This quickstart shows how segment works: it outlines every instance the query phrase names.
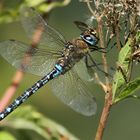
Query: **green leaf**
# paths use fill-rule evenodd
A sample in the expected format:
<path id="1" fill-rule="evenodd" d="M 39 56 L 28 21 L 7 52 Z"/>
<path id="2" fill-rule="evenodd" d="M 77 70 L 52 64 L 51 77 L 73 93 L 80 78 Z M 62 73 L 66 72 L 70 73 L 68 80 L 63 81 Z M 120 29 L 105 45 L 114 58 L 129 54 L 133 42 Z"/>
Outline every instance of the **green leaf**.
<path id="1" fill-rule="evenodd" d="M 136 92 L 139 88 L 140 90 L 140 78 L 139 78 L 137 79 L 136 79 L 133 81 L 127 84 L 127 85 L 116 98 L 115 101 L 115 103 L 128 97 L 135 93 L 135 90 Z"/>
<path id="2" fill-rule="evenodd" d="M 134 94 L 134 95 L 129 96 L 133 98 L 136 99 L 140 99 L 140 96 Z"/>
<path id="3" fill-rule="evenodd" d="M 140 96 L 134 94 L 127 97 L 127 98 L 140 99 Z"/>
<path id="4" fill-rule="evenodd" d="M 45 0 L 25 0 L 26 4 L 30 7 L 34 7 L 41 4 L 43 2 L 45 2 Z"/>
<path id="5" fill-rule="evenodd" d="M 18 15 L 19 16 L 18 12 L 18 8 L 13 8 L 15 7 L 9 8 L 6 7 L 3 11 L 0 12 L 0 23 L 7 23 L 17 20 Z"/>
<path id="6" fill-rule="evenodd" d="M 16 140 L 16 138 L 12 135 L 9 133 L 5 131 L 1 131 L 0 134 L 0 140 Z"/>
<path id="7" fill-rule="evenodd" d="M 129 39 L 125 46 L 122 48 L 119 54 L 118 60 L 118 64 L 121 68 L 123 70 L 121 71 L 120 69 L 117 70 L 115 74 L 113 80 L 114 78 L 113 83 L 112 89 L 113 95 L 113 101 L 114 99 L 116 94 L 126 82 L 124 76 L 122 72 L 123 71 L 126 77 L 127 77 L 130 63 L 131 51 L 131 46 L 130 48 L 131 42 L 131 40 Z"/>
<path id="8" fill-rule="evenodd" d="M 39 113 L 33 108 L 29 106 L 24 106 L 26 107 L 21 107 L 17 109 L 14 113 L 7 117 L 5 121 L 3 121 L 0 127 L 4 127 L 10 129 L 15 129 L 17 133 L 18 132 L 17 130 L 22 130 L 27 131 L 26 132 L 26 137 L 28 132 L 29 137 L 31 137 L 31 131 L 34 132 L 42 137 L 47 140 L 52 140 L 54 138 L 58 139 L 62 139 L 62 136 L 71 140 L 79 140 L 69 132 L 64 127 L 60 125 L 48 118 Z M 23 131 L 21 135 L 24 136 L 24 135 Z M 20 133 L 20 131 L 19 131 L 19 135 Z M 33 137 L 32 139 L 34 139 Z"/>
<path id="9" fill-rule="evenodd" d="M 55 1 L 57 2 L 47 3 L 43 3 L 37 6 L 37 8 L 39 11 L 44 13 L 45 12 L 49 12 L 53 9 L 57 7 L 62 7 L 67 5 L 72 1 L 70 0 L 64 0 L 59 2 Z"/>

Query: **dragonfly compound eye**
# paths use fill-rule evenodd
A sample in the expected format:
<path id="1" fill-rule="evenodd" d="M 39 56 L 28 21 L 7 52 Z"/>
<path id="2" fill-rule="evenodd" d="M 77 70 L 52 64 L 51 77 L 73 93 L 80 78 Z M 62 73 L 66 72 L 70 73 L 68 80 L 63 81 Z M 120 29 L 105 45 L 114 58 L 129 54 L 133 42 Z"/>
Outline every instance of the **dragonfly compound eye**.
<path id="1" fill-rule="evenodd" d="M 97 44 L 97 40 L 96 37 L 88 35 L 82 35 L 81 33 L 80 37 L 87 43 L 92 46 L 96 45 Z"/>

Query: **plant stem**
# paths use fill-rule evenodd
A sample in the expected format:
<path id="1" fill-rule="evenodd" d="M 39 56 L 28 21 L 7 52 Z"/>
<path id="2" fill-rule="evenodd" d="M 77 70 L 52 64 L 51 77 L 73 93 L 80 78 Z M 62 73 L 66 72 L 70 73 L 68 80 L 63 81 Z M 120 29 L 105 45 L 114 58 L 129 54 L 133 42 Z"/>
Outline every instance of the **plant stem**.
<path id="1" fill-rule="evenodd" d="M 120 52 L 121 48 L 120 39 L 120 34 L 118 25 L 116 23 L 115 33 L 116 31 L 116 38 L 117 42 L 116 40 L 117 44 L 117 47 Z"/>
<path id="2" fill-rule="evenodd" d="M 97 18 L 98 26 L 98 30 L 100 42 L 100 47 L 104 49 L 105 48 L 103 35 L 103 31 L 102 20 L 102 16 L 101 16 Z M 102 53 L 102 59 L 104 70 L 106 73 L 108 73 L 108 67 L 107 63 L 106 54 L 104 53 Z M 106 84 L 110 83 L 109 82 L 109 78 L 107 74 L 106 76 L 105 79 L 106 77 Z M 105 90 L 105 92 L 106 92 L 106 91 Z"/>
<path id="3" fill-rule="evenodd" d="M 0 112 L 4 110 L 4 109 L 10 101 L 15 94 L 17 89 L 21 82 L 24 76 L 24 73 L 20 71 L 17 70 L 14 76 L 13 75 L 13 79 L 10 85 L 6 90 L 4 94 L 4 95 L 0 101 Z M 44 29 L 43 28 L 43 27 L 38 26 L 38 27 L 33 35 L 32 40 L 30 46 L 32 48 L 38 47 L 37 46 L 41 38 L 42 33 Z M 20 64 L 23 65 L 24 65 L 24 61 L 25 63 L 26 61 L 27 60 L 23 60 L 26 59 L 26 56 L 28 55 L 30 56 L 29 59 L 33 56 L 29 55 L 31 54 L 26 54 L 25 52 L 25 57 L 23 59 L 22 63 Z M 46 14 L 42 15 L 45 16 L 45 15 Z M 26 62 L 25 64 L 26 65 Z"/>
<path id="4" fill-rule="evenodd" d="M 105 97 L 105 101 L 103 109 L 100 120 L 96 134 L 95 140 L 101 140 L 103 136 L 103 131 L 104 133 L 105 128 L 108 118 L 110 110 L 112 106 L 112 91 L 111 90 L 109 91 L 108 92 Z"/>
<path id="5" fill-rule="evenodd" d="M 106 85 L 105 83 L 106 88 L 104 88 L 105 93 L 106 93 L 105 97 L 105 101 L 103 109 L 100 120 L 96 134 L 95 140 L 101 140 L 103 136 L 103 134 L 107 121 L 109 114 L 110 109 L 112 105 L 112 89 L 111 91 L 112 87 L 109 84 L 109 78 L 106 74 Z M 105 48 L 103 34 L 102 16 L 100 16 L 97 18 L 98 26 L 98 30 L 100 42 L 100 46 L 101 48 Z M 105 53 L 102 53 L 102 59 L 104 70 L 107 74 L 108 72 L 108 67 L 106 55 Z"/>
<path id="6" fill-rule="evenodd" d="M 96 134 L 95 140 L 101 140 L 103 136 L 103 134 L 107 121 L 112 104 L 112 88 L 109 83 L 109 78 L 106 74 L 105 79 L 106 77 L 106 84 L 104 84 L 101 82 L 99 83 L 105 92 L 106 93 L 105 97 L 105 101 L 103 109 L 100 120 Z M 91 13 L 95 16 L 96 16 L 97 22 L 98 24 L 98 31 L 100 43 L 100 47 L 104 49 L 105 47 L 103 33 L 103 27 L 102 20 L 103 14 L 99 16 L 99 14 L 97 17 L 95 14 L 95 13 L 91 7 L 90 3 L 91 2 L 87 1 L 87 5 Z M 102 59 L 104 70 L 107 74 L 108 73 L 108 69 L 107 58 L 105 53 L 102 53 Z M 97 75 L 96 77 L 99 82 Z"/>
<path id="7" fill-rule="evenodd" d="M 91 1 L 87 0 L 86 3 L 89 10 L 92 14 L 95 18 L 96 16 L 96 15 L 92 8 L 90 4 L 90 2 Z"/>
<path id="8" fill-rule="evenodd" d="M 20 71 L 16 71 L 15 76 L 14 74 L 13 79 L 10 85 L 6 90 L 1 100 L 0 101 L 0 112 L 4 110 L 4 109 L 11 100 L 15 93 L 17 89 L 17 88 L 20 84 L 24 75 L 24 73 Z"/>

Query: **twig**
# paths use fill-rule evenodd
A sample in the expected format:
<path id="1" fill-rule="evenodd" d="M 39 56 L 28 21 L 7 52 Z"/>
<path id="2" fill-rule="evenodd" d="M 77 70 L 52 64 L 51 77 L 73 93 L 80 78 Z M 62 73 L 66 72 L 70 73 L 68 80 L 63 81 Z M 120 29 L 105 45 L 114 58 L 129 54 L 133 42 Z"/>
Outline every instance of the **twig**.
<path id="1" fill-rule="evenodd" d="M 90 11 L 95 18 L 96 16 L 96 14 L 93 10 L 90 4 L 90 1 L 88 0 L 84 1 L 87 3 L 87 6 Z"/>
<path id="2" fill-rule="evenodd" d="M 17 89 L 17 88 L 20 84 L 24 75 L 24 73 L 20 71 L 16 71 L 15 76 L 14 74 L 13 79 L 10 85 L 6 90 L 3 97 L 2 98 L 0 102 L 0 112 L 4 110 L 4 109 L 10 101 L 14 95 Z"/>
<path id="3" fill-rule="evenodd" d="M 105 49 L 104 37 L 103 30 L 103 22 L 106 23 L 107 27 L 112 27 L 112 32 L 114 36 L 115 34 L 116 39 L 117 47 L 119 51 L 121 48 L 120 29 L 121 29 L 120 22 L 123 18 L 124 20 L 124 15 L 129 15 L 128 19 L 126 20 L 124 21 L 126 21 L 129 19 L 130 26 L 129 24 L 131 33 L 129 37 L 133 40 L 134 40 L 136 32 L 137 18 L 138 17 L 137 12 L 138 6 L 137 8 L 137 3 L 135 0 L 130 2 L 131 1 L 122 1 L 124 0 L 117 1 L 113 1 L 109 0 L 103 1 L 97 0 L 97 7 L 95 0 L 94 0 L 94 4 L 96 7 L 94 11 L 91 6 L 89 0 L 85 1 L 89 10 L 96 20 L 98 25 L 98 35 L 100 43 L 100 47 L 103 49 Z M 110 83 L 108 75 L 105 75 L 106 83 L 102 85 L 103 84 L 99 82 L 99 83 L 104 90 L 106 94 L 105 97 L 105 101 L 103 109 L 100 120 L 96 134 L 95 140 L 101 140 L 103 136 L 103 134 L 107 121 L 109 114 L 109 112 L 111 108 L 113 103 L 112 98 L 112 84 Z M 105 53 L 102 53 L 102 60 L 103 66 L 105 73 L 108 73 L 108 65 L 106 55 Z M 122 73 L 124 77 L 126 82 L 131 79 L 131 72 L 133 67 L 133 63 L 130 63 L 130 65 L 131 69 L 129 69 L 130 75 L 128 75 L 125 79 L 125 74 L 124 72 Z M 139 60 L 136 55 L 131 57 L 135 57 Z M 136 44 L 131 44 L 131 46 L 134 46 Z M 134 50 L 131 52 L 134 53 Z M 98 78 L 99 77 L 95 78 L 98 79 Z"/>
<path id="4" fill-rule="evenodd" d="M 101 140 L 102 139 L 104 130 L 106 125 L 110 110 L 112 106 L 112 91 L 111 90 L 109 91 L 108 92 L 105 97 L 105 102 L 103 110 L 101 116 L 100 120 L 96 134 L 95 140 Z M 112 89 L 110 88 L 108 87 L 108 89 Z"/>
<path id="5" fill-rule="evenodd" d="M 104 91 L 108 90 L 106 88 L 106 86 L 100 79 L 97 73 L 95 71 L 94 73 L 94 77 L 96 78 L 97 82 L 104 90 Z"/>
<path id="6" fill-rule="evenodd" d="M 115 30 L 116 36 L 117 47 L 120 52 L 121 49 L 120 38 L 120 34 L 118 25 L 116 24 Z"/>
<path id="7" fill-rule="evenodd" d="M 104 130 L 105 128 L 109 113 L 109 111 L 112 105 L 112 93 L 111 88 L 109 84 L 109 78 L 106 74 L 105 76 L 106 80 L 106 86 L 105 84 L 106 89 L 105 87 L 106 90 L 104 90 L 106 94 L 105 97 L 105 102 L 101 116 L 100 120 L 96 134 L 95 140 L 101 140 L 103 135 Z M 97 18 L 98 25 L 98 29 L 100 41 L 100 46 L 101 48 L 105 48 L 104 44 L 103 33 L 102 21 L 102 17 L 98 17 L 100 18 Z M 102 59 L 104 70 L 107 74 L 108 72 L 108 68 L 106 54 L 104 53 L 102 53 Z"/>
<path id="8" fill-rule="evenodd" d="M 103 35 L 103 31 L 102 20 L 102 16 L 101 16 L 97 18 L 98 26 L 98 30 L 100 42 L 100 47 L 104 49 L 105 48 Z M 102 53 L 102 59 L 104 70 L 107 74 L 108 72 L 108 67 L 107 63 L 106 54 L 104 53 Z M 106 84 L 110 83 L 109 82 L 109 80 L 108 75 L 105 75 L 106 79 Z"/>
<path id="9" fill-rule="evenodd" d="M 24 76 L 24 73 L 21 71 L 16 71 L 15 76 L 14 74 L 13 79 L 10 85 L 5 92 L 3 97 L 2 98 L 0 102 L 0 111 L 3 111 L 4 109 L 10 101 L 15 94 L 17 89 L 21 82 Z M 40 40 L 43 29 L 43 27 L 39 26 L 38 27 L 35 32 L 32 38 L 32 41 L 30 47 L 34 48 L 35 47 L 37 46 Z M 25 61 L 24 61 L 27 55 L 29 55 L 31 58 L 31 55 L 29 54 L 25 54 L 25 58 L 24 56 L 23 61 L 21 64 L 21 68 L 23 63 L 24 66 Z M 26 62 L 28 63 L 31 61 Z M 45 13 L 44 16 L 45 18 Z"/>

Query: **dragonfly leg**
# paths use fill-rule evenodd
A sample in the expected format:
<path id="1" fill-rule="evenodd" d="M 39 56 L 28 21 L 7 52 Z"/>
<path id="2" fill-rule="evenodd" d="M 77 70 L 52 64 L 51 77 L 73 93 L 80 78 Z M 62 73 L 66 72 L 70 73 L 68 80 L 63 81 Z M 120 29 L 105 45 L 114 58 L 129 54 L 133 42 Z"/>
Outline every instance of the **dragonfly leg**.
<path id="1" fill-rule="evenodd" d="M 105 49 L 104 51 L 105 48 L 100 48 L 97 46 L 94 46 L 90 47 L 90 50 L 91 52 L 96 51 L 104 53 L 106 53 Z"/>
<path id="2" fill-rule="evenodd" d="M 103 53 L 107 53 L 113 48 L 115 44 L 114 42 L 114 45 L 113 45 L 108 49 L 108 47 L 102 48 L 97 47 L 99 46 L 94 46 L 90 48 L 91 52 L 96 51 Z M 107 48 L 108 50 L 106 50 Z"/>
<path id="3" fill-rule="evenodd" d="M 85 63 L 88 68 L 95 67 L 99 65 L 102 65 L 102 63 L 96 63 L 95 60 L 93 64 L 89 64 L 88 57 L 86 55 L 85 59 Z"/>
<path id="4" fill-rule="evenodd" d="M 88 53 L 89 58 L 93 64 L 94 65 L 90 65 L 89 67 L 88 60 L 87 56 L 86 56 L 85 60 L 86 66 L 89 68 L 94 67 L 98 68 L 96 69 L 98 70 L 107 76 L 113 77 L 112 76 L 104 71 L 100 68 L 98 66 L 103 64 L 101 63 L 97 64 L 93 59 L 91 55 Z"/>

